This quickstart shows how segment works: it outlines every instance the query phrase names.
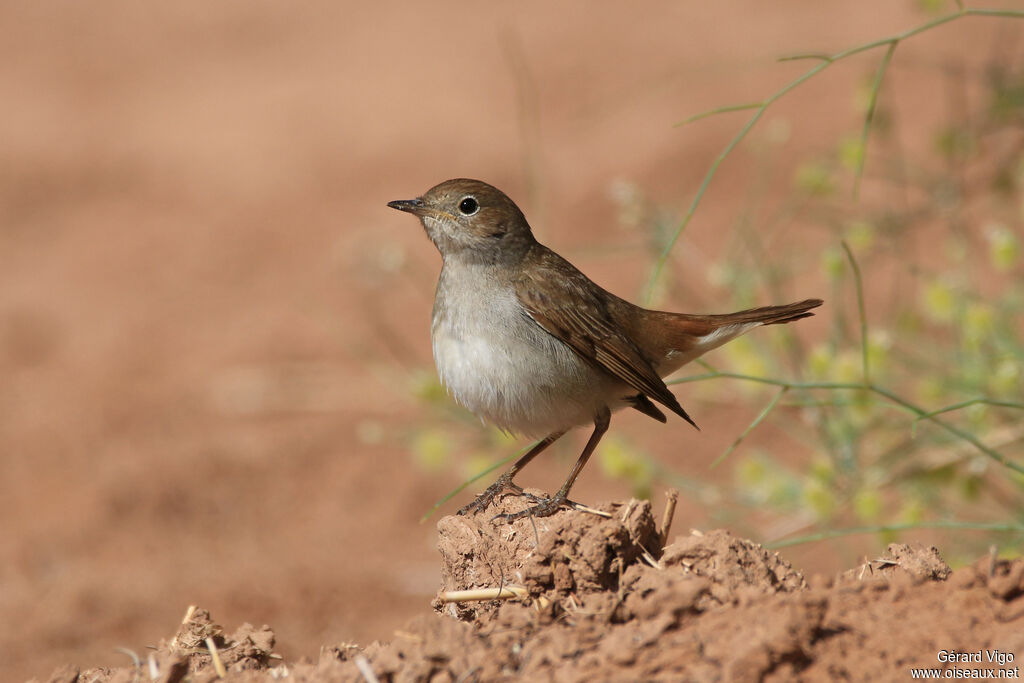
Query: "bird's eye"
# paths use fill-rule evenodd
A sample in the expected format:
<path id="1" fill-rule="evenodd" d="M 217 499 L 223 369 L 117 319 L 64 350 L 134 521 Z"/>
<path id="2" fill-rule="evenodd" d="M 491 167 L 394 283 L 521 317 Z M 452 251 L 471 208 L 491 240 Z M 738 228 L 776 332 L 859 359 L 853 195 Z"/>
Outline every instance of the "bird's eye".
<path id="1" fill-rule="evenodd" d="M 458 206 L 460 212 L 466 216 L 470 216 L 476 213 L 479 209 L 479 205 L 476 199 L 470 195 L 461 200 Z"/>

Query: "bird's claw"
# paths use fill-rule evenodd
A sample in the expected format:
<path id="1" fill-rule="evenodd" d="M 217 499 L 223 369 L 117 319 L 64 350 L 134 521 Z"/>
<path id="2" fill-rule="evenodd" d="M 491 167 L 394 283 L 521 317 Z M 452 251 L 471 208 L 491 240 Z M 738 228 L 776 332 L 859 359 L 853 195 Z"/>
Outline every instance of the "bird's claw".
<path id="1" fill-rule="evenodd" d="M 507 491 L 513 494 L 531 496 L 531 499 L 537 498 L 530 495 L 526 494 L 521 487 L 513 483 L 507 474 L 503 474 L 491 485 L 480 494 L 471 502 L 461 508 L 457 511 L 457 515 L 464 516 L 470 513 L 480 513 L 486 510 L 494 500 L 503 494 Z"/>
<path id="2" fill-rule="evenodd" d="M 510 523 L 518 519 L 529 517 L 534 517 L 538 518 L 551 516 L 564 507 L 573 505 L 565 495 L 557 494 L 550 498 L 544 498 L 525 493 L 520 495 L 522 495 L 537 503 L 537 504 L 518 512 L 513 513 L 499 514 L 492 518 L 494 522 L 502 520 L 506 523 Z"/>

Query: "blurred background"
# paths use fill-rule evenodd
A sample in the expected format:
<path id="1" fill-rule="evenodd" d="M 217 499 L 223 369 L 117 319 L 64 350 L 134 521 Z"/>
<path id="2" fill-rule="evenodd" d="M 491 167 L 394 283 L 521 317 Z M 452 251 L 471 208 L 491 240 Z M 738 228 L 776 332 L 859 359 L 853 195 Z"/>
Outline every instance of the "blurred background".
<path id="1" fill-rule="evenodd" d="M 873 533 L 787 547 L 782 554 L 810 574 L 848 568 L 894 539 L 935 542 L 953 564 L 1019 546 L 1024 478 L 996 460 L 1024 461 L 1021 243 L 1024 176 L 1024 20 L 965 17 L 900 43 L 880 86 L 866 153 L 860 140 L 885 46 L 839 61 L 778 100 L 721 165 L 652 287 L 652 273 L 712 164 L 753 112 L 728 113 L 677 126 L 700 111 L 767 98 L 821 61 L 776 61 L 794 53 L 830 54 L 904 31 L 956 10 L 952 1 L 797 2 L 481 3 L 185 2 L 0 3 L 0 615 L 0 651 L 10 680 L 47 675 L 57 664 L 112 665 L 171 634 L 188 604 L 200 604 L 230 629 L 245 621 L 274 626 L 285 657 L 316 656 L 321 645 L 389 639 L 408 617 L 425 611 L 439 583 L 431 505 L 463 480 L 527 444 L 490 431 L 452 404 L 437 383 L 430 353 L 428 320 L 440 258 L 416 221 L 385 207 L 458 175 L 489 180 L 520 203 L 539 237 L 604 286 L 625 297 L 669 309 L 709 313 L 812 297 L 827 299 L 818 316 L 785 329 L 760 329 L 680 376 L 721 373 L 772 378 L 774 385 L 724 377 L 672 387 L 703 430 L 622 413 L 573 493 L 587 503 L 649 494 L 660 511 L 669 485 L 683 491 L 675 529 L 727 527 L 764 543 L 866 525 Z M 578 432 L 527 471 L 519 483 L 550 490 L 559 486 L 587 435 Z M 860 318 L 852 255 L 863 276 L 866 317 Z M 448 515 L 472 497 L 472 486 L 439 511 Z M 944 408 L 945 427 L 917 417 Z M 1004 529 L 946 528 L 979 522 Z"/>

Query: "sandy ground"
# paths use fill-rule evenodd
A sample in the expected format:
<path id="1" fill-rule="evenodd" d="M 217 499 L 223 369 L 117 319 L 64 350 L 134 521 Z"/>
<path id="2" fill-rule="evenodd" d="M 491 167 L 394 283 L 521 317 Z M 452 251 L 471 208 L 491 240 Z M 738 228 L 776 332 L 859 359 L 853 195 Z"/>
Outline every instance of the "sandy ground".
<path id="1" fill-rule="evenodd" d="M 1024 559 L 1003 562 L 991 557 L 953 572 L 934 547 L 892 543 L 881 556 L 828 580 L 818 575 L 809 581 L 778 555 L 726 531 L 690 532 L 664 544 L 671 530 L 656 522 L 648 501 L 602 505 L 589 511 L 567 510 L 545 519 L 493 524 L 492 513 L 519 511 L 523 500 L 507 499 L 498 506 L 474 517 L 446 517 L 438 524 L 444 588 L 435 604 L 438 614 L 422 614 L 394 633 L 392 641 L 361 648 L 349 642 L 322 649 L 316 661 L 283 662 L 274 651 L 275 635 L 271 627 L 246 624 L 229 635 L 205 610 L 190 607 L 175 634 L 139 658 L 139 664 L 112 669 L 61 668 L 52 683 L 119 683 L 143 673 L 162 681 L 395 681 L 883 681 L 912 679 L 914 670 L 949 677 L 1019 677 L 1016 654 L 1024 644 Z M 465 594 L 482 589 L 519 595 L 506 603 Z"/>
<path id="2" fill-rule="evenodd" d="M 614 292 L 638 293 L 648 257 L 616 219 L 608 190 L 618 179 L 636 183 L 661 204 L 682 211 L 712 161 L 743 120 L 733 115 L 678 129 L 672 125 L 702 109 L 761 97 L 806 68 L 773 60 L 792 51 L 835 50 L 912 26 L 923 19 L 912 2 L 755 2 L 603 4 L 529 2 L 489 6 L 445 1 L 413 8 L 404 3 L 183 2 L 158 4 L 124 2 L 8 2 L 0 5 L 0 394 L 0 642 L 6 681 L 44 675 L 65 663 L 83 667 L 124 665 L 117 647 L 156 645 L 189 604 L 203 605 L 225 624 L 274 624 L 278 651 L 290 662 L 340 642 L 386 640 L 433 598 L 440 580 L 433 528 L 418 517 L 459 480 L 459 472 L 425 473 L 410 457 L 410 428 L 434 417 L 413 394 L 414 379 L 431 368 L 427 322 L 439 258 L 413 221 L 384 207 L 390 199 L 413 197 L 445 177 L 479 177 L 502 187 L 522 205 L 539 235 Z M 866 59 L 842 66 L 781 102 L 763 124 L 793 131 L 777 174 L 786 179 L 796 160 L 859 125 L 851 93 L 876 62 Z M 717 310 L 728 297 L 705 284 L 700 260 L 720 246 L 751 174 L 750 152 L 742 150 L 722 167 L 672 261 L 680 280 L 693 280 L 692 300 L 666 303 L 695 311 Z M 991 23 L 973 19 L 906 44 L 894 64 L 892 96 L 924 126 L 938 116 L 927 66 L 983 52 L 996 34 Z M 739 406 L 702 411 L 700 440 L 680 422 L 654 432 L 641 416 L 616 421 L 683 472 L 700 476 L 758 408 Z M 808 571 L 851 567 L 849 550 L 820 546 L 793 554 Z M 582 500 L 623 497 L 623 485 L 588 470 L 573 493 Z M 530 467 L 537 484 L 561 481 L 565 457 Z M 793 298 L 820 295 L 817 264 L 807 264 Z M 706 528 L 710 510 L 683 500 L 686 527 Z M 458 439 L 472 440 L 474 426 L 448 422 Z M 808 336 L 822 335 L 821 320 L 802 326 Z M 685 459 L 671 445 L 687 439 Z"/>

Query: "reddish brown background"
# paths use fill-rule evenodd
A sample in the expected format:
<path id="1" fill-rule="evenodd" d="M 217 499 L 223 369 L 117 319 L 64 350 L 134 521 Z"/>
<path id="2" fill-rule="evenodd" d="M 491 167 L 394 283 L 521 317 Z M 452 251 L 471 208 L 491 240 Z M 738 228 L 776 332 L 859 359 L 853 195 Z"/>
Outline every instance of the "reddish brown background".
<path id="1" fill-rule="evenodd" d="M 126 662 L 115 646 L 141 649 L 169 633 L 190 602 L 209 608 L 224 624 L 273 623 L 285 656 L 315 655 L 319 644 L 388 638 L 408 615 L 421 612 L 439 584 L 433 523 L 417 524 L 420 515 L 459 480 L 456 471 L 430 475 L 414 467 L 408 448 L 409 426 L 429 418 L 411 391 L 417 371 L 431 372 L 427 319 L 439 258 L 414 221 L 384 207 L 388 200 L 415 196 L 442 179 L 462 175 L 490 180 L 520 201 L 541 237 L 611 289 L 635 297 L 648 270 L 638 237 L 622 232 L 607 191 L 617 178 L 635 182 L 658 201 L 682 211 L 714 158 L 745 119 L 728 116 L 677 129 L 672 124 L 706 108 L 761 98 L 807 67 L 774 62 L 778 55 L 807 50 L 832 51 L 910 27 L 924 19 L 912 1 L 818 2 L 469 3 L 199 2 L 124 2 L 12 2 L 0 4 L 0 554 L 0 648 L 6 680 L 45 675 L 63 661 L 88 666 Z M 837 67 L 784 100 L 762 123 L 787 121 L 793 130 L 779 178 L 803 157 L 858 126 L 853 92 L 880 54 Z M 924 125 L 944 113 L 925 66 L 983 50 L 996 32 L 993 23 L 970 19 L 901 46 L 887 92 Z M 680 422 L 656 430 L 642 416 L 619 418 L 615 425 L 680 470 L 706 478 L 708 464 L 759 409 L 739 405 L 703 409 L 699 438 Z M 671 267 L 704 283 L 700 259 L 714 257 L 750 176 L 751 155 L 741 152 L 722 166 Z M 850 561 L 833 547 L 819 545 L 790 553 L 801 568 L 830 570 Z M 594 467 L 575 488 L 582 501 L 624 496 L 626 484 L 605 480 Z M 562 480 L 565 458 L 537 465 L 529 484 L 544 486 Z M 820 295 L 821 278 L 812 262 L 799 275 L 797 297 Z M 728 300 L 710 289 L 700 299 L 671 305 L 713 311 Z M 706 523 L 709 511 L 694 503 L 681 508 L 683 527 Z M 472 439 L 474 426 L 448 422 L 457 438 Z M 801 322 L 804 334 L 822 336 L 824 320 Z"/>

